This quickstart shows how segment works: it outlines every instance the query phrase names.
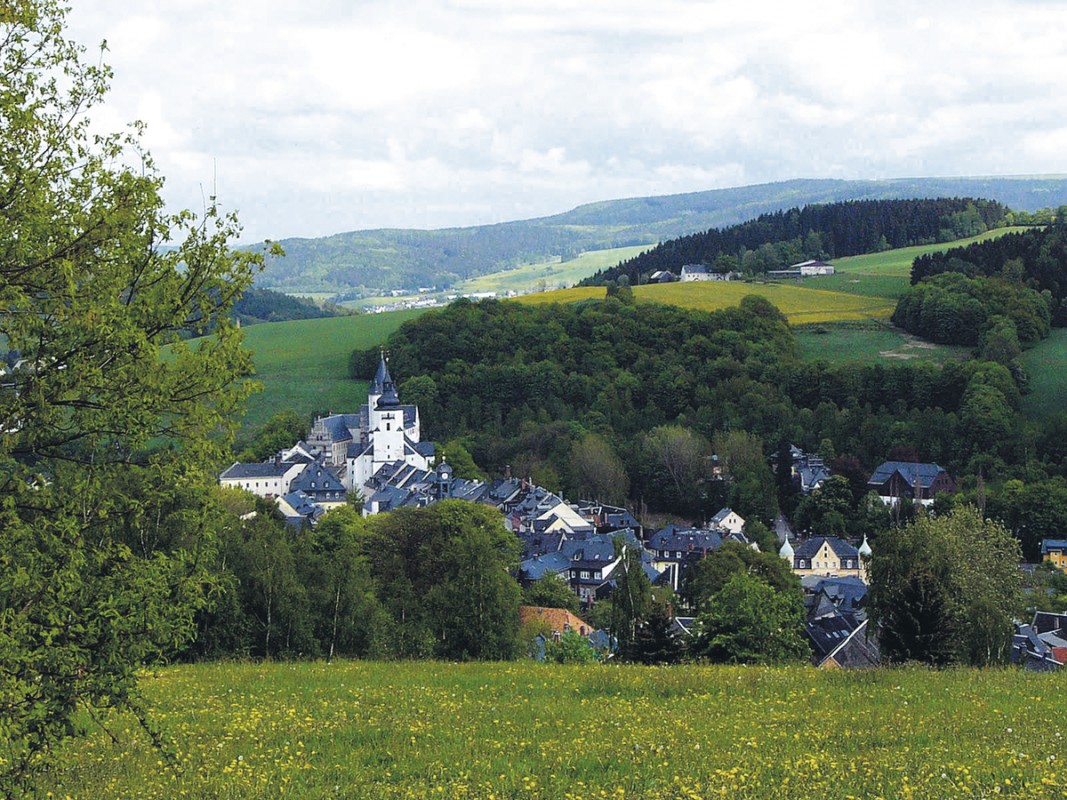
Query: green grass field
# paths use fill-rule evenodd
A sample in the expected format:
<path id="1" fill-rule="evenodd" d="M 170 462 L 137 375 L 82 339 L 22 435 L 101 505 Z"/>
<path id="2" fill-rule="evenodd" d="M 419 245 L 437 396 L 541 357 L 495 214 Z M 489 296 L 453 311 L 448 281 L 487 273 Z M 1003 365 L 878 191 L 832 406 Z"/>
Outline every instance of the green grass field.
<path id="1" fill-rule="evenodd" d="M 879 362 L 886 364 L 925 360 L 941 363 L 951 360 L 963 360 L 970 355 L 971 349 L 966 347 L 932 344 L 885 323 L 868 323 L 858 322 L 803 326 L 794 331 L 803 358 L 808 361 L 823 360 L 833 363 L 866 362 L 870 363 Z"/>
<path id="2" fill-rule="evenodd" d="M 415 310 L 255 325 L 244 328 L 246 347 L 254 352 L 256 378 L 265 389 L 250 398 L 244 424 L 244 430 L 253 430 L 278 411 L 293 410 L 306 416 L 314 412 L 339 411 L 354 411 L 360 402 L 365 402 L 366 384 L 353 381 L 348 377 L 348 360 L 353 349 L 370 347 L 382 342 L 405 321 L 417 317 L 422 311 Z"/>
<path id="3" fill-rule="evenodd" d="M 1024 412 L 1032 418 L 1045 419 L 1055 414 L 1067 411 L 1067 329 L 1057 328 L 1052 330 L 1049 337 L 1023 353 L 1020 359 L 1030 378 L 1030 393 L 1023 397 L 1022 407 Z"/>
<path id="4" fill-rule="evenodd" d="M 908 669 L 852 672 L 731 667 L 555 667 L 528 662 L 501 664 L 319 662 L 286 664 L 209 664 L 169 668 L 143 682 L 172 753 L 170 760 L 151 747 L 131 719 L 103 715 L 118 744 L 97 728 L 63 748 L 56 772 L 45 776 L 39 797 L 104 798 L 452 798 L 546 800 L 709 798 L 940 798 L 971 797 L 1062 798 L 1067 796 L 1067 699 L 1062 675 L 1005 670 L 939 671 Z"/>
<path id="5" fill-rule="evenodd" d="M 514 269 L 484 275 L 459 283 L 452 289 L 461 293 L 494 291 L 502 294 L 510 290 L 518 292 L 536 291 L 542 288 L 553 289 L 572 285 L 604 268 L 614 266 L 649 249 L 651 245 L 636 246 L 584 252 L 576 258 L 564 262 L 552 261 L 520 266 Z"/>

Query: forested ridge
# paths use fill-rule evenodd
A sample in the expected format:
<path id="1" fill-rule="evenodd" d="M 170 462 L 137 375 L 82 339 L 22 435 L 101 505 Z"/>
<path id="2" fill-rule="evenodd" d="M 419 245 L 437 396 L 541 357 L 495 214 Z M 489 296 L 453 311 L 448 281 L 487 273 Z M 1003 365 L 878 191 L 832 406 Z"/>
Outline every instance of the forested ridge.
<path id="1" fill-rule="evenodd" d="M 965 198 L 897 200 L 853 200 L 837 203 L 809 205 L 765 214 L 747 222 L 666 241 L 632 259 L 588 278 L 582 285 L 599 285 L 625 276 L 633 286 L 644 281 L 651 272 L 664 270 L 676 273 L 686 264 L 704 264 L 720 272 L 735 270 L 757 273 L 814 258 L 835 258 L 915 245 L 950 241 L 975 235 L 1003 224 L 1009 209 L 995 201 Z"/>
<path id="2" fill-rule="evenodd" d="M 998 360 L 888 365 L 807 363 L 798 359 L 792 332 L 773 305 L 751 296 L 737 308 L 708 314 L 649 304 L 629 305 L 616 299 L 581 304 L 532 307 L 503 302 L 459 303 L 404 325 L 386 345 L 403 400 L 418 403 L 426 437 L 463 445 L 479 467 L 495 475 L 511 470 L 574 496 L 588 494 L 597 477 L 586 468 L 589 451 L 621 472 L 630 503 L 698 518 L 728 503 L 746 517 L 769 521 L 787 498 L 777 498 L 767 460 L 786 441 L 834 461 L 853 487 L 845 519 L 852 534 L 873 522 L 860 520 L 867 476 L 878 463 L 892 457 L 940 463 L 969 491 L 981 473 L 989 502 L 997 502 L 999 482 L 1013 478 L 1064 481 L 1067 451 L 1049 431 L 1025 422 L 1018 413 L 1021 377 Z M 735 481 L 711 483 L 696 469 L 697 490 L 682 490 L 661 456 L 668 445 L 708 457 L 714 452 L 735 464 Z M 378 350 L 354 352 L 351 372 L 360 378 L 372 373 Z M 1031 528 L 1023 548 L 1032 556 L 1038 530 L 1049 530 L 1048 524 Z"/>

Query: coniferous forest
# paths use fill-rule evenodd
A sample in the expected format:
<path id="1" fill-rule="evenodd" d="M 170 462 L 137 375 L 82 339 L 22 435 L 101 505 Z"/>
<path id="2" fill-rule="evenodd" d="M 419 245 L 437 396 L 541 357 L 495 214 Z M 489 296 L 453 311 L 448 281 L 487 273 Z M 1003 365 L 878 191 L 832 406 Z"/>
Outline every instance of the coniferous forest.
<path id="1" fill-rule="evenodd" d="M 717 271 L 726 272 L 731 270 L 758 273 L 812 258 L 836 258 L 915 245 L 944 242 L 975 235 L 1004 224 L 1008 209 L 995 201 L 965 198 L 906 200 L 858 200 L 827 204 L 817 204 L 762 215 L 744 223 L 669 240 L 615 267 L 601 271 L 584 281 L 582 285 L 601 285 L 624 276 L 635 286 L 653 272 L 663 270 L 677 274 L 683 265 L 704 264 Z"/>

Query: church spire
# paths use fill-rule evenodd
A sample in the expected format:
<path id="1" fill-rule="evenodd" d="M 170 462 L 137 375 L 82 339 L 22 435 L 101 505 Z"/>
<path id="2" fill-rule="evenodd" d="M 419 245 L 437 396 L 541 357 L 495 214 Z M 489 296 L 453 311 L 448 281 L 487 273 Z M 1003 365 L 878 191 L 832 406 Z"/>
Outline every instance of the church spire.
<path id="1" fill-rule="evenodd" d="M 380 361 L 377 372 L 370 385 L 369 394 L 377 396 L 383 394 L 387 382 L 391 384 L 392 380 L 388 368 L 383 349 L 380 354 Z"/>

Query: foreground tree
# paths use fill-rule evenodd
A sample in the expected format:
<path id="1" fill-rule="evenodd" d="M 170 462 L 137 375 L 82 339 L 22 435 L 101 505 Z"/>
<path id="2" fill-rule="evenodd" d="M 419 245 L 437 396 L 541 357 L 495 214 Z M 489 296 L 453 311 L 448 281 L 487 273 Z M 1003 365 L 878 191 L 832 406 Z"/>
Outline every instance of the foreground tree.
<path id="1" fill-rule="evenodd" d="M 71 733 L 77 711 L 115 705 L 143 713 L 135 678 L 138 667 L 175 651 L 192 636 L 194 613 L 206 603 L 216 524 L 208 468 L 232 440 L 231 422 L 245 392 L 233 382 L 250 371 L 250 360 L 227 313 L 261 259 L 225 245 L 238 232 L 234 221 L 209 206 L 201 219 L 164 214 L 160 179 L 133 136 L 90 137 L 86 113 L 105 95 L 109 71 L 83 62 L 81 50 L 63 37 L 64 9 L 52 0 L 25 0 L 0 6 L 0 334 L 12 366 L 0 382 L 0 741 L 0 795 L 17 795 L 51 746 Z M 184 338 L 209 330 L 215 335 L 190 348 Z M 203 502 L 170 502 L 178 495 L 202 494 Z"/>
<path id="2" fill-rule="evenodd" d="M 879 632 L 881 651 L 890 661 L 912 660 L 938 665 L 953 664 L 985 665 L 1004 662 L 1009 656 L 1014 619 L 1021 610 L 1020 545 L 1001 524 L 983 519 L 976 510 L 968 506 L 936 519 L 923 516 L 890 535 L 881 537 L 871 563 L 870 616 Z"/>
<path id="3" fill-rule="evenodd" d="M 391 657 L 435 657 L 461 660 L 513 658 L 519 644 L 519 608 L 522 590 L 510 573 L 518 566 L 519 546 L 517 538 L 505 529 L 499 512 L 488 506 L 450 499 L 425 508 L 405 508 L 367 520 L 368 534 L 364 542 L 365 552 L 385 610 L 376 654 Z"/>
<path id="4" fill-rule="evenodd" d="M 804 608 L 801 596 L 797 593 L 777 591 L 758 577 L 746 572 L 735 572 L 715 595 L 709 609 L 698 617 L 699 632 L 694 647 L 695 654 L 716 663 L 774 664 L 802 661 L 811 654 L 804 638 Z"/>

